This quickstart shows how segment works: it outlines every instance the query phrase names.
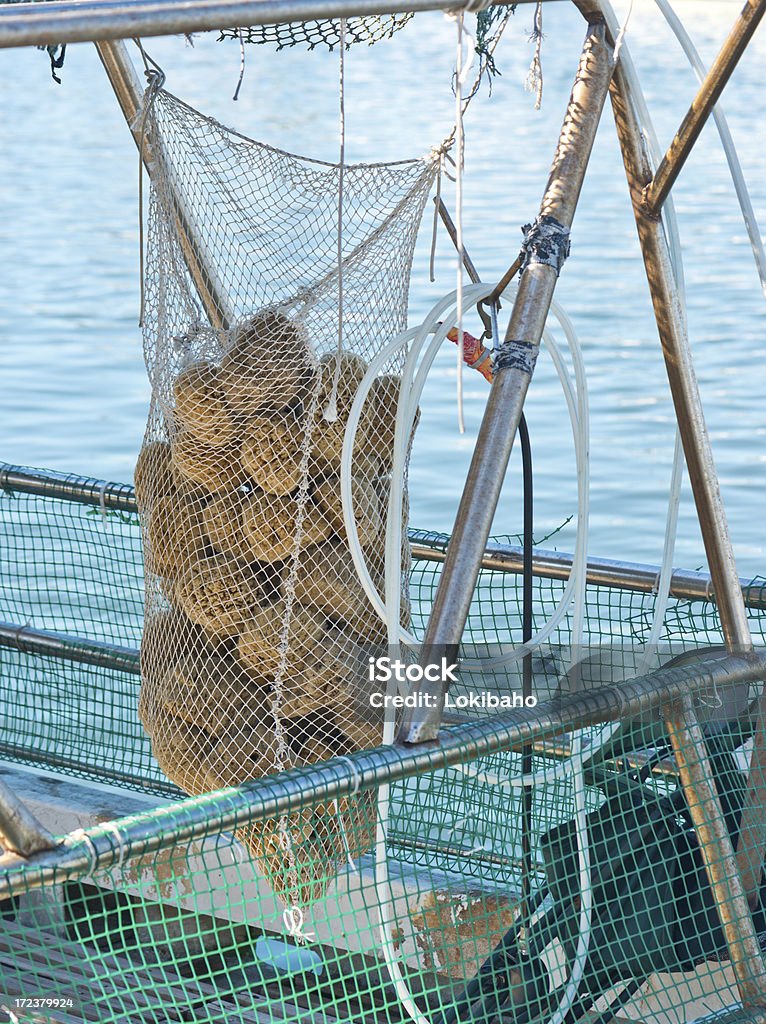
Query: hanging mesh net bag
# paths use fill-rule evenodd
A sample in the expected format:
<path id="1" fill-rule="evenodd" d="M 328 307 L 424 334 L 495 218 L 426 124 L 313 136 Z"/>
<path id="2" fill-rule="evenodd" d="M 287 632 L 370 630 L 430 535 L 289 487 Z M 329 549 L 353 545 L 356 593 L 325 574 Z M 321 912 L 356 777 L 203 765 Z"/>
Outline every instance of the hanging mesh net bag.
<path id="1" fill-rule="evenodd" d="M 153 161 L 144 291 L 144 345 L 152 395 L 148 426 L 134 477 L 142 522 L 146 576 L 146 620 L 141 652 L 140 716 L 163 772 L 192 796 L 381 743 L 383 712 L 371 708 L 365 670 L 370 651 L 386 641 L 385 627 L 370 602 L 354 567 L 344 526 L 340 481 L 343 441 L 351 407 L 370 360 L 406 327 L 409 276 L 416 234 L 438 167 L 438 156 L 392 164 L 338 166 L 294 156 L 240 136 L 158 89 L 145 117 Z M 320 896 L 340 863 L 371 846 L 375 827 L 374 800 L 367 794 L 286 817 L 239 833 L 281 899 L 300 906 Z M 399 355 L 380 369 L 361 410 L 352 464 L 351 491 L 356 529 L 377 590 L 383 596 L 384 537 L 401 366 Z M 343 201 L 342 232 L 338 232 L 341 175 Z M 406 592 L 407 560 L 403 552 L 402 585 Z"/>

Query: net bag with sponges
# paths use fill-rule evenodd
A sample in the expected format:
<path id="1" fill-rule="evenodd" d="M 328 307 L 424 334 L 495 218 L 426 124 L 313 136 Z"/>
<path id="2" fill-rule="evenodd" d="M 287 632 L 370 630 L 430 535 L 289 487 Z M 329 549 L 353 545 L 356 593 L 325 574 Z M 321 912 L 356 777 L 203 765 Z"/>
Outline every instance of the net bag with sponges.
<path id="1" fill-rule="evenodd" d="M 163 772 L 191 795 L 379 744 L 383 714 L 370 706 L 366 667 L 371 648 L 386 642 L 385 628 L 358 577 L 345 528 L 340 488 L 344 436 L 355 397 L 371 360 L 405 327 L 410 267 L 417 230 L 439 159 L 344 167 L 342 236 L 342 332 L 339 328 L 338 220 L 339 167 L 274 150 L 233 133 L 160 89 L 146 114 L 154 161 L 145 280 L 144 340 L 152 397 L 148 427 L 134 476 L 145 545 L 146 623 L 141 652 L 140 714 Z M 241 830 L 240 836 L 284 902 L 301 905 L 321 895 L 340 864 L 369 848 L 375 835 L 374 800 L 362 795 Z M 375 585 L 383 597 L 384 537 L 401 367 L 398 356 L 381 367 L 360 414 L 350 478 L 356 529 Z"/>

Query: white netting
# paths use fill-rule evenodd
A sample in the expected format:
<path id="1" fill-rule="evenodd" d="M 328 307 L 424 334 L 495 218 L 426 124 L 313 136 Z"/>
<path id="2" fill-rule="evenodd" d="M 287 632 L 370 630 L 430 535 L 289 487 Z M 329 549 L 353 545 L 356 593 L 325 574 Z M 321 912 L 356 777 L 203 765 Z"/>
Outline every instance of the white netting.
<path id="1" fill-rule="evenodd" d="M 385 629 L 365 595 L 346 543 L 340 495 L 341 453 L 349 412 L 369 359 L 406 326 L 409 273 L 416 234 L 439 158 L 344 168 L 342 255 L 342 345 L 338 327 L 338 167 L 284 153 L 239 136 L 159 90 L 146 120 L 154 161 L 145 280 L 144 353 L 153 390 L 148 428 L 134 477 L 144 532 L 147 589 L 140 714 L 162 769 L 190 795 L 380 743 L 382 722 L 370 707 L 365 681 L 369 645 L 385 644 Z M 301 905 L 320 894 L 340 863 L 374 841 L 374 804 L 357 798 L 252 829 L 240 836 L 269 869 L 271 883 L 286 902 Z M 401 364 L 391 361 L 376 380 L 362 413 L 355 452 L 352 493 L 359 536 L 382 595 L 385 522 Z"/>

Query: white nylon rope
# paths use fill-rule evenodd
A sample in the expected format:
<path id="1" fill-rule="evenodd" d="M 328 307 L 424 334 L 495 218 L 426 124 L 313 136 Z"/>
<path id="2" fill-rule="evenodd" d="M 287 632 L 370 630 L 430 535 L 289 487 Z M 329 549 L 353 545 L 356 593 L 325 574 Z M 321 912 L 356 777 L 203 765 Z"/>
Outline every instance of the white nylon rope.
<path id="1" fill-rule="evenodd" d="M 337 398 L 341 368 L 341 359 L 343 344 L 343 256 L 342 252 L 345 173 L 345 60 L 346 34 L 346 19 L 341 17 L 339 36 L 339 157 L 338 170 L 339 176 L 337 222 L 338 308 L 337 339 L 336 359 L 331 394 L 322 417 L 328 422 L 334 422 L 338 419 Z"/>

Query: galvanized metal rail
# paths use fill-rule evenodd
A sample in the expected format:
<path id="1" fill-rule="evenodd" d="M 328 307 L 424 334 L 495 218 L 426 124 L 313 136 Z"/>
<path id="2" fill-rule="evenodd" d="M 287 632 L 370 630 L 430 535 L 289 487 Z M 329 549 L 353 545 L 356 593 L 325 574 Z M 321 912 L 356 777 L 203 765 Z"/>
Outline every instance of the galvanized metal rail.
<path id="1" fill-rule="evenodd" d="M 286 24 L 292 22 L 438 10 L 457 11 L 467 8 L 466 0 L 257 0 L 100 0 L 49 0 L 45 3 L 0 4 L 0 48 L 134 38 L 207 31 L 248 26 Z M 523 5 L 537 0 L 512 0 Z"/>
<path id="2" fill-rule="evenodd" d="M 94 666 L 136 675 L 140 674 L 139 653 L 137 649 L 60 632 L 36 629 L 28 625 L 0 622 L 0 646 L 16 650 L 23 653 L 47 657 L 53 657 L 66 661 Z"/>
<path id="3" fill-rule="evenodd" d="M 0 463 L 0 489 L 10 493 L 37 495 L 54 500 L 69 501 L 129 513 L 139 513 L 132 485 L 46 470 Z M 589 585 L 653 594 L 659 584 L 660 566 L 594 557 L 587 561 L 587 581 Z M 716 602 L 710 574 L 676 568 L 671 578 L 670 596 L 680 600 Z M 567 581 L 574 560 L 571 553 L 535 548 L 533 560 L 533 574 L 539 578 Z M 521 546 L 487 543 L 481 563 L 481 569 L 518 574 L 523 571 L 523 552 Z M 441 563 L 445 561 L 449 538 L 410 529 L 409 534 L 411 556 L 414 560 Z M 739 581 L 746 607 L 755 610 L 766 610 L 766 580 L 749 580 L 743 577 Z M 25 638 L 31 640 L 38 631 L 25 630 Z M 66 642 L 66 634 L 48 633 L 51 637 L 59 636 Z M 82 638 L 72 637 L 73 642 L 79 645 Z M 8 624 L 11 632 L 18 630 L 14 624 Z M 42 643 L 45 635 L 40 630 Z"/>
<path id="4" fill-rule="evenodd" d="M 31 494 L 55 500 L 67 501 L 129 513 L 138 513 L 133 485 L 46 470 L 0 463 L 0 489 L 12 494 Z M 587 562 L 587 582 L 591 585 L 644 593 L 655 592 L 661 567 L 643 563 L 593 557 Z M 676 569 L 672 574 L 670 596 L 682 600 L 716 602 L 710 574 L 698 571 Z M 523 552 L 520 546 L 495 543 L 487 543 L 481 563 L 482 569 L 519 574 L 523 571 Z M 571 553 L 535 548 L 532 572 L 536 577 L 564 581 L 569 578 L 573 557 Z M 449 537 L 410 529 L 409 536 L 411 553 L 414 560 L 441 563 L 445 561 Z M 741 576 L 739 582 L 746 607 L 756 610 L 766 610 L 766 579 L 749 580 Z"/>

